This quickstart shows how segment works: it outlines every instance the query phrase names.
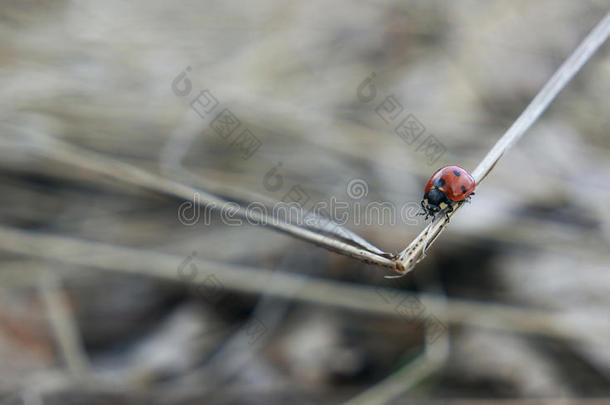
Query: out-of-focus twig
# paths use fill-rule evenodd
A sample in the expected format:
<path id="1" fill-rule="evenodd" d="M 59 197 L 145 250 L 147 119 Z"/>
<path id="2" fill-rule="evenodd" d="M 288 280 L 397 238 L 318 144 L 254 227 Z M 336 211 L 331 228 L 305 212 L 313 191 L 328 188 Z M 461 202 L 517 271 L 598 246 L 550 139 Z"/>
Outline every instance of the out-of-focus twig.
<path id="1" fill-rule="evenodd" d="M 294 274 L 192 258 L 203 275 L 215 274 L 227 288 L 248 293 L 264 292 L 277 297 L 305 301 L 369 313 L 396 316 L 403 316 L 393 303 L 389 303 L 383 297 L 395 297 L 393 301 L 399 302 L 414 296 L 403 291 L 365 286 L 353 286 L 343 283 L 305 277 Z M 50 259 L 81 266 L 158 277 L 175 281 L 182 281 L 177 269 L 184 258 L 169 254 L 146 250 L 142 250 L 31 232 L 0 226 L 0 249 L 10 252 L 39 258 Z M 524 332 L 578 340 L 583 338 L 583 331 L 587 331 L 587 342 L 605 344 L 610 334 L 610 322 L 595 317 L 587 318 L 573 318 L 565 314 L 456 299 L 448 299 L 429 294 L 418 294 L 417 299 L 442 322 L 470 324 L 480 327 Z M 268 282 L 273 276 L 273 284 Z"/>
<path id="2" fill-rule="evenodd" d="M 425 349 L 422 353 L 385 379 L 355 397 L 344 403 L 344 405 L 381 405 L 389 403 L 409 391 L 442 367 L 449 355 L 449 337 L 447 333 L 437 337 L 436 339 L 431 337 L 430 333 L 426 333 Z"/>
<path id="3" fill-rule="evenodd" d="M 356 397 L 344 403 L 344 405 L 382 405 L 387 403 L 414 386 L 430 375 L 439 368 L 439 364 L 430 360 L 426 353 L 422 353 L 418 357 L 396 372 L 392 374 L 380 383 L 367 390 Z"/>
<path id="4" fill-rule="evenodd" d="M 62 355 L 69 371 L 73 378 L 80 379 L 86 377 L 89 373 L 89 363 L 81 342 L 79 331 L 74 318 L 68 306 L 58 276 L 51 271 L 40 273 L 39 285 L 39 289 L 42 300 L 44 302 L 52 328 Z"/>
<path id="5" fill-rule="evenodd" d="M 604 17 L 553 75 L 512 125 L 482 160 L 472 173 L 473 178 L 478 186 L 493 168 L 505 152 L 521 138 L 524 134 L 537 120 L 559 93 L 597 50 L 606 40 L 610 34 L 610 11 Z M 400 254 L 397 269 L 400 274 L 405 274 L 413 269 L 415 265 L 425 257 L 425 252 L 436 239 L 463 203 L 459 203 L 447 216 L 439 216 L 424 229 Z"/>

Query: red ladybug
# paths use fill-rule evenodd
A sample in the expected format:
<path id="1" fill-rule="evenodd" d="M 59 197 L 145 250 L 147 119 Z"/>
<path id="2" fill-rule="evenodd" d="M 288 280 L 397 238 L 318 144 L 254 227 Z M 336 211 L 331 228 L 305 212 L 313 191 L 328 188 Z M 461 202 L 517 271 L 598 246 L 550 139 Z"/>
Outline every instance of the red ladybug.
<path id="1" fill-rule="evenodd" d="M 467 200 L 469 196 L 474 195 L 474 190 L 476 186 L 474 179 L 466 170 L 458 166 L 451 165 L 443 167 L 434 173 L 429 180 L 426 185 L 423 198 L 421 203 L 426 219 L 441 211 L 447 213 L 453 211 L 453 203 Z"/>

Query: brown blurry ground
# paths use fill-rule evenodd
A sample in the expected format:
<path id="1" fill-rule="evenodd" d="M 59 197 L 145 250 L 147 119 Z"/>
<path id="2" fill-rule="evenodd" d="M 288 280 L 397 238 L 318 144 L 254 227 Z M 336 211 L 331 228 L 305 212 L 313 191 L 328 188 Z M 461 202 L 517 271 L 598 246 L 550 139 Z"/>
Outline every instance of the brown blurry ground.
<path id="1" fill-rule="evenodd" d="M 609 403 L 610 399 L 610 158 L 609 124 L 610 64 L 608 44 L 599 51 L 517 146 L 505 156 L 414 272 L 399 280 L 386 280 L 382 271 L 256 225 L 228 226 L 213 214 L 209 223 L 183 224 L 177 214 L 183 201 L 27 153 L 31 140 L 14 143 L 15 134 L 26 130 L 72 143 L 187 184 L 253 200 L 280 201 L 300 190 L 308 196 L 306 204 L 333 199 L 348 202 L 349 228 L 388 251 L 400 251 L 424 227 L 421 216 L 392 224 L 359 222 L 356 207 L 376 202 L 417 207 L 426 180 L 437 167 L 454 163 L 472 169 L 561 63 L 610 7 L 609 1 L 333 1 L 292 2 L 263 0 L 249 2 L 77 1 L 27 1 L 5 1 L 0 8 L 0 341 L 0 404 L 285 404 L 376 403 L 459 404 Z M 215 132 L 211 120 L 226 107 L 262 144 L 250 157 Z M 445 152 L 435 157 L 395 134 L 395 125 L 410 113 L 425 129 L 420 141 L 432 135 Z M 213 113 L 198 115 L 189 104 L 204 89 L 219 102 Z M 387 124 L 377 112 L 380 103 L 393 94 L 403 114 Z M 192 91 L 180 97 L 171 85 L 187 67 Z M 376 99 L 366 102 L 357 89 L 373 73 Z M 354 178 L 367 184 L 363 198 L 355 198 L 347 187 Z M 269 183 L 276 172 L 282 183 Z"/>

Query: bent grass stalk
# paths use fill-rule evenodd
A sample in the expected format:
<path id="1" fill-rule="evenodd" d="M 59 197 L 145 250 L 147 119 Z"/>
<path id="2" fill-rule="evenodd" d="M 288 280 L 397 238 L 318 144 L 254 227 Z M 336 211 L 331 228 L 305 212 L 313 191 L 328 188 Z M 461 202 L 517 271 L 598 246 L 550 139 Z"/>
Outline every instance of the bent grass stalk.
<path id="1" fill-rule="evenodd" d="M 118 181 L 131 184 L 167 195 L 171 195 L 189 201 L 195 205 L 201 204 L 213 210 L 225 206 L 230 201 L 201 189 L 177 182 L 154 173 L 101 154 L 51 137 L 27 128 L 4 125 L 5 129 L 15 131 L 21 142 L 24 136 L 35 142 L 36 147 L 31 148 L 27 151 L 103 176 L 106 176 Z M 254 210 L 239 206 L 235 213 L 236 217 L 247 219 L 249 223 L 266 226 L 294 237 L 356 259 L 365 263 L 374 264 L 394 271 L 396 267 L 395 257 L 380 250 L 376 252 L 372 250 L 373 246 L 369 248 L 354 238 L 353 243 L 349 243 L 351 239 L 347 238 L 343 240 L 326 235 L 318 231 L 298 226 L 267 214 L 258 210 Z"/>
<path id="2" fill-rule="evenodd" d="M 0 141 L 12 147 L 24 148 L 29 152 L 62 162 L 122 182 L 131 184 L 161 193 L 178 197 L 191 202 L 217 209 L 228 201 L 205 190 L 180 183 L 137 167 L 34 131 L 32 129 L 10 125 L 2 125 L 6 132 L 16 132 L 18 140 L 14 143 L 5 136 Z M 302 227 L 259 212 L 240 207 L 236 215 L 249 220 L 253 223 L 263 225 L 325 248 L 334 252 L 351 257 L 365 263 L 378 265 L 399 275 L 403 275 L 412 270 L 416 264 L 424 258 L 426 251 L 462 205 L 461 203 L 447 216 L 440 216 L 431 223 L 398 255 L 388 254 L 370 244 L 364 244 L 356 238 L 336 238 L 315 230 Z M 572 54 L 560 67 L 508 130 L 493 147 L 472 173 L 477 185 L 485 178 L 505 152 L 511 147 L 540 116 L 548 106 L 587 61 L 605 41 L 610 33 L 610 12 L 597 25 Z"/>
<path id="3" fill-rule="evenodd" d="M 512 125 L 487 154 L 472 173 L 478 187 L 507 150 L 517 142 L 536 121 L 560 92 L 606 40 L 610 34 L 610 11 L 604 17 L 559 68 Z M 416 264 L 425 257 L 425 252 L 447 226 L 451 218 L 464 203 L 460 203 L 446 216 L 439 216 L 434 220 L 400 253 L 396 268 L 398 274 L 403 275 L 412 270 Z"/>

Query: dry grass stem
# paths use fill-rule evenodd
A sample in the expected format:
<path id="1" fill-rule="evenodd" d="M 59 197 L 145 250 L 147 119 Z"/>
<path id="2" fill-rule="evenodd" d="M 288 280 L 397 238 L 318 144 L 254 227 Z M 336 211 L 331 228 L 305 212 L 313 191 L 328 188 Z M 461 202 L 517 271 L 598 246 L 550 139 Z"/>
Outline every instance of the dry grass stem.
<path id="1" fill-rule="evenodd" d="M 101 176 L 106 176 L 115 180 L 180 198 L 195 204 L 199 204 L 215 209 L 222 207 L 230 201 L 201 189 L 183 184 L 137 167 L 103 155 L 33 131 L 29 129 L 11 126 L 5 126 L 5 132 L 11 132 L 22 141 L 25 136 L 37 146 L 26 150 L 50 159 L 58 161 Z M 326 235 L 318 231 L 302 227 L 279 219 L 256 210 L 252 210 L 239 206 L 235 216 L 246 219 L 255 224 L 261 224 L 332 251 L 354 258 L 363 262 L 380 266 L 391 270 L 395 270 L 395 261 L 393 255 L 384 252 L 355 235 L 350 238 L 351 231 L 345 230 L 346 238 L 341 239 Z"/>
<path id="2" fill-rule="evenodd" d="M 115 180 L 180 198 L 201 205 L 216 209 L 233 200 L 223 198 L 203 189 L 180 183 L 157 174 L 100 154 L 25 128 L 5 125 L 3 142 L 7 145 L 67 164 Z M 260 212 L 239 206 L 236 216 L 246 219 L 253 223 L 261 224 L 340 254 L 348 256 L 365 263 L 378 265 L 399 275 L 403 275 L 412 270 L 416 264 L 424 258 L 426 251 L 446 226 L 450 219 L 461 206 L 459 205 L 445 217 L 439 217 L 431 223 L 398 255 L 385 252 L 345 228 L 340 227 L 340 232 L 325 233 L 322 228 L 300 226 Z M 605 41 L 610 33 L 610 12 L 598 24 L 566 61 L 561 66 L 518 118 L 488 153 L 472 173 L 477 185 L 486 177 L 501 157 L 525 132 L 540 116 L 558 94 L 563 89 L 586 62 Z"/>
<path id="3" fill-rule="evenodd" d="M 506 151 L 520 139 L 524 134 L 536 121 L 560 92 L 606 40 L 610 34 L 610 11 L 604 17 L 581 43 L 570 56 L 559 68 L 539 92 L 517 119 L 482 160 L 472 173 L 478 187 Z M 413 269 L 415 265 L 425 257 L 425 252 L 448 224 L 451 218 L 463 204 L 459 203 L 454 210 L 446 216 L 440 216 L 429 224 L 400 255 L 397 270 L 400 275 L 405 274 Z"/>

